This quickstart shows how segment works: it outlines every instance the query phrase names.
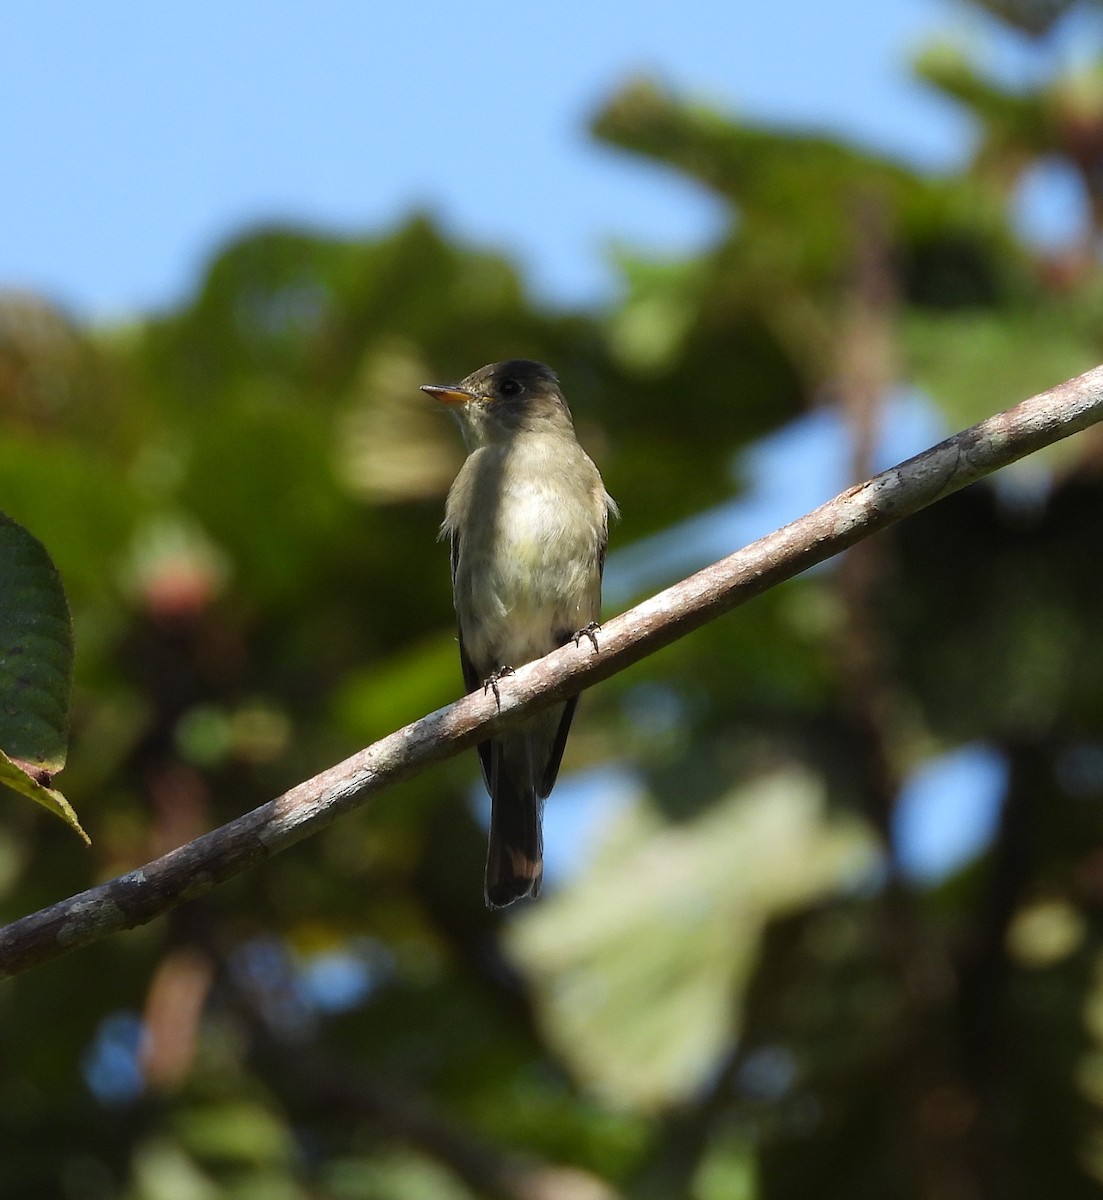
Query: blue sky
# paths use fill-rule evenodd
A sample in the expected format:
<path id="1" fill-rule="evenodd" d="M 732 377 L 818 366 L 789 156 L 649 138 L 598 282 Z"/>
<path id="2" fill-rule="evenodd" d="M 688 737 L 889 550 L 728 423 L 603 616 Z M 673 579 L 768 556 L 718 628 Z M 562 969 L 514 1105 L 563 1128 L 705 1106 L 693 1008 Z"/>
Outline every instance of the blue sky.
<path id="1" fill-rule="evenodd" d="M 671 175 L 592 142 L 586 119 L 609 93 L 633 73 L 644 72 L 753 119 L 831 130 L 932 168 L 952 165 L 966 153 L 970 129 L 951 106 L 909 80 L 908 56 L 926 39 L 948 33 L 982 47 L 1013 74 L 1030 69 L 1014 38 L 992 36 L 988 23 L 946 0 L 854 0 L 842 9 L 813 0 L 776 0 L 771 3 L 639 0 L 631 6 L 564 0 L 554 6 L 477 0 L 463 5 L 324 0 L 314 4 L 199 0 L 176 4 L 113 0 L 83 6 L 64 0 L 12 0 L 0 19 L 6 56 L 0 78 L 0 146 L 6 185 L 0 192 L 0 284 L 42 291 L 80 316 L 103 320 L 174 304 L 187 296 L 203 264 L 223 239 L 258 221 L 290 220 L 348 232 L 384 230 L 416 206 L 434 213 L 456 234 L 508 250 L 522 262 L 537 293 L 552 301 L 586 303 L 608 296 L 615 282 L 602 253 L 615 240 L 673 252 L 707 240 L 718 216 L 707 197 Z"/>

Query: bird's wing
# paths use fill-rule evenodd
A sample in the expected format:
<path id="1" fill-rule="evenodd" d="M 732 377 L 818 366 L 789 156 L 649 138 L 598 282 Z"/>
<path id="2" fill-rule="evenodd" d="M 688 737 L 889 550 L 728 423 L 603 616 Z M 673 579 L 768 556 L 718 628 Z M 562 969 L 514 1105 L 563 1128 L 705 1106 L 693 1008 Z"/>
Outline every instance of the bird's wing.
<path id="1" fill-rule="evenodd" d="M 552 747 L 538 787 L 538 792 L 541 798 L 546 798 L 554 786 L 558 774 L 568 735 L 578 702 L 578 696 L 574 696 L 565 703 Z"/>
<path id="2" fill-rule="evenodd" d="M 465 686 L 468 692 L 474 691 L 485 682 L 476 670 L 466 650 L 462 626 L 459 622 L 457 612 L 457 625 L 461 664 Z M 459 557 L 459 536 L 454 529 L 450 536 L 451 575 L 454 595 Z"/>
<path id="3" fill-rule="evenodd" d="M 609 535 L 609 524 L 611 518 L 619 518 L 620 514 L 618 506 L 611 496 L 605 491 L 603 486 L 599 484 L 600 498 L 600 503 L 602 507 L 602 516 L 598 546 L 598 566 L 599 578 L 603 578 Z"/>
<path id="4" fill-rule="evenodd" d="M 457 618 L 457 626 L 461 668 L 467 693 L 472 692 L 483 686 L 485 682 L 474 666 L 466 650 L 462 627 Z M 489 790 L 493 769 L 492 756 L 493 750 L 492 743 L 488 740 L 476 745 L 485 781 Z M 459 536 L 454 528 L 450 534 L 451 577 L 454 591 L 459 555 Z"/>
<path id="5" fill-rule="evenodd" d="M 548 759 L 539 786 L 540 798 L 546 798 L 550 793 L 555 783 L 559 771 L 566 742 L 578 702 L 578 696 L 571 698 L 565 703 Z M 602 524 L 597 547 L 597 564 L 599 579 L 603 577 L 608 541 L 608 509 L 606 519 Z M 560 644 L 564 645 L 574 637 L 574 632 L 563 638 Z"/>

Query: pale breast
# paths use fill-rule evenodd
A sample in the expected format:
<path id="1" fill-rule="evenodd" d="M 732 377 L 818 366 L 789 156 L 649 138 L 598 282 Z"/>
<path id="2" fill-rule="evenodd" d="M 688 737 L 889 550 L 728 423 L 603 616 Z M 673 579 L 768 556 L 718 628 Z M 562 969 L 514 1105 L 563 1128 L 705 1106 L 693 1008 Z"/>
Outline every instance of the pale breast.
<path id="1" fill-rule="evenodd" d="M 455 484 L 461 495 L 450 497 L 448 523 L 460 532 L 454 585 L 457 613 L 467 652 L 480 670 L 530 661 L 560 644 L 562 637 L 597 619 L 600 608 L 600 556 L 606 521 L 604 493 L 595 467 L 580 449 L 564 463 L 561 449 L 556 457 L 537 443 L 506 455 L 472 455 Z"/>

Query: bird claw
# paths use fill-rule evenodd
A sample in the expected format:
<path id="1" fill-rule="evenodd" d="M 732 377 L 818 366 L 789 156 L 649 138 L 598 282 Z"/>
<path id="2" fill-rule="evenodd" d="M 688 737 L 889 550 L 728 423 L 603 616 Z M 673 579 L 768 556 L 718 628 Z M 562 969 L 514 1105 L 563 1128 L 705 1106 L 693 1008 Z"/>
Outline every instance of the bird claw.
<path id="1" fill-rule="evenodd" d="M 492 690 L 495 697 L 497 707 L 500 712 L 500 696 L 498 682 L 503 677 L 515 674 L 514 668 L 508 665 L 499 668 L 490 675 L 483 683 L 484 696 L 488 690 Z"/>
<path id="2" fill-rule="evenodd" d="M 576 632 L 571 636 L 577 649 L 580 645 L 582 638 L 588 638 L 595 652 L 599 650 L 598 640 L 596 635 L 600 627 L 600 623 L 592 620 L 589 624 Z"/>

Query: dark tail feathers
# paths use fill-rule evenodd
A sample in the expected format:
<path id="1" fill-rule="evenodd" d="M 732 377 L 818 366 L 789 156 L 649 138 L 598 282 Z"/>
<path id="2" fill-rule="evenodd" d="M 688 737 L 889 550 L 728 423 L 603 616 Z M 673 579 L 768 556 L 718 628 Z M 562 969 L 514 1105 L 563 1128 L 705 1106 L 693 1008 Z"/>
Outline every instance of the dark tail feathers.
<path id="1" fill-rule="evenodd" d="M 542 876 L 541 802 L 534 787 L 520 788 L 515 786 L 505 771 L 500 771 L 494 788 L 485 881 L 485 900 L 489 908 L 502 908 L 523 897 L 538 895 Z"/>

